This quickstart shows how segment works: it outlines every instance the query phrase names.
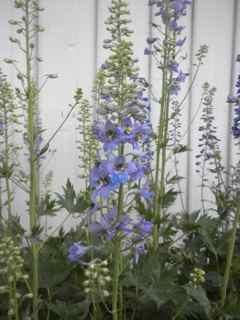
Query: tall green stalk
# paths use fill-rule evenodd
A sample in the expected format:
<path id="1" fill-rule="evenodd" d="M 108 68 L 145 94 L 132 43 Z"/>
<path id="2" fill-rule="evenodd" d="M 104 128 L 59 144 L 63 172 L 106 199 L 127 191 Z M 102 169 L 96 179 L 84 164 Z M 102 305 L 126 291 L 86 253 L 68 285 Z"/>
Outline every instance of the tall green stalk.
<path id="1" fill-rule="evenodd" d="M 1 227 L 2 219 L 2 211 L 3 203 L 2 196 L 3 192 L 2 191 L 2 178 L 0 178 L 0 225 Z"/>
<path id="2" fill-rule="evenodd" d="M 158 126 L 157 140 L 156 145 L 156 160 L 155 173 L 154 184 L 155 188 L 154 209 L 154 216 L 155 224 L 154 222 L 153 241 L 153 247 L 155 251 L 158 247 L 159 237 L 159 228 L 161 217 L 161 210 L 162 206 L 161 199 L 165 191 L 165 179 L 166 157 L 168 134 L 169 112 L 169 104 L 168 75 L 169 75 L 168 64 L 170 57 L 169 58 L 170 53 L 167 47 L 168 46 L 164 46 L 163 51 L 162 81 L 160 105 L 161 108 L 159 117 Z M 164 43 L 168 43 L 168 36 L 169 38 L 167 22 L 165 28 L 164 39 Z M 166 0 L 166 4 L 168 5 L 168 0 Z"/>
<path id="3" fill-rule="evenodd" d="M 114 263 L 113 284 L 113 293 L 112 306 L 113 320 L 121 320 L 123 316 L 123 300 L 122 291 L 119 285 L 119 280 L 122 270 L 122 264 L 121 247 L 121 243 L 122 242 L 117 239 L 115 240 L 114 251 Z M 122 184 L 119 188 L 118 194 L 117 211 L 117 216 L 120 217 L 123 213 L 123 203 L 124 189 Z M 120 156 L 124 155 L 124 146 L 122 145 L 120 149 L 119 154 Z"/>
<path id="4" fill-rule="evenodd" d="M 25 15 L 25 47 L 26 81 L 26 92 L 27 114 L 27 125 L 28 147 L 29 155 L 30 177 L 29 185 L 30 189 L 29 196 L 29 207 L 30 229 L 33 234 L 38 225 L 38 213 L 37 211 L 39 195 L 38 192 L 38 171 L 36 157 L 36 153 L 37 147 L 36 143 L 37 133 L 36 127 L 37 101 L 37 92 L 36 87 L 32 78 L 32 65 L 31 63 L 32 59 L 31 54 L 30 29 L 31 25 L 30 18 L 30 2 L 26 0 L 24 9 Z M 39 252 L 38 244 L 32 242 L 32 263 L 33 267 L 32 274 L 33 306 L 33 319 L 38 320 L 38 307 L 39 301 L 38 297 L 39 283 L 39 272 L 38 268 Z"/>
<path id="5" fill-rule="evenodd" d="M 110 10 L 111 14 L 107 22 L 109 26 L 108 29 L 111 33 L 114 44 L 112 51 L 112 54 L 109 58 L 108 62 L 112 67 L 110 77 L 114 77 L 116 82 L 114 84 L 109 81 L 108 83 L 108 75 L 105 85 L 109 90 L 110 92 L 114 92 L 114 99 L 118 110 L 123 110 L 129 99 L 129 95 L 131 95 L 133 88 L 128 87 L 128 77 L 136 71 L 131 69 L 132 52 L 131 48 L 132 44 L 127 39 L 130 33 L 127 28 L 128 20 L 122 16 L 129 14 L 126 1 L 120 0 L 112 0 L 112 7 Z M 123 320 L 123 294 L 120 282 L 120 277 L 122 269 L 121 239 L 116 238 L 114 243 L 113 262 L 113 281 L 112 304 L 112 314 L 113 320 Z M 120 217 L 123 213 L 124 188 L 121 184 L 118 191 L 117 204 L 117 216 Z M 124 146 L 123 144 L 119 147 L 118 154 L 120 156 L 124 156 Z M 118 118 L 119 124 L 121 124 L 122 118 Z M 115 28 L 111 28 L 113 24 Z"/>
<path id="6" fill-rule="evenodd" d="M 227 253 L 227 257 L 225 270 L 223 284 L 221 292 L 221 299 L 220 303 L 221 307 L 224 307 L 226 300 L 227 294 L 227 290 L 229 282 L 231 271 L 232 264 L 233 260 L 234 252 L 236 240 L 237 230 L 239 222 L 240 216 L 240 205 L 239 205 L 236 210 L 235 216 L 234 219 L 233 226 L 230 239 L 229 241 L 229 245 Z"/>
<path id="7" fill-rule="evenodd" d="M 180 40 L 181 32 L 184 28 L 179 21 L 181 21 L 181 16 L 185 15 L 188 4 L 184 3 L 181 11 L 176 3 L 169 0 L 165 0 L 158 4 L 152 0 L 152 6 L 156 5 L 158 11 L 156 15 L 160 16 L 161 20 L 159 24 L 154 22 L 152 25 L 157 31 L 157 37 L 151 37 L 147 42 L 152 45 L 151 50 L 146 50 L 146 54 L 153 54 L 157 62 L 157 66 L 161 73 L 162 81 L 159 103 L 160 107 L 160 112 L 156 137 L 156 155 L 155 174 L 153 178 L 153 183 L 155 194 L 153 205 L 154 231 L 153 232 L 153 249 L 157 250 L 159 242 L 159 234 L 160 226 L 164 221 L 165 204 L 164 201 L 166 193 L 166 172 L 168 157 L 168 150 L 171 140 L 171 131 L 168 127 L 172 124 L 170 110 L 173 105 L 177 105 L 179 109 L 186 99 L 190 90 L 179 103 L 177 97 L 181 88 L 181 85 L 185 80 L 188 74 L 183 72 L 181 66 L 181 62 L 184 58 L 180 53 L 185 40 Z M 173 113 L 172 117 L 177 116 Z"/>
<path id="8" fill-rule="evenodd" d="M 11 218 L 12 214 L 12 194 L 10 186 L 10 180 L 9 180 L 11 173 L 10 163 L 9 144 L 9 134 L 8 130 L 9 130 L 8 116 L 7 112 L 6 105 L 7 102 L 3 101 L 3 105 L 4 123 L 4 162 L 6 170 L 5 178 L 5 182 L 7 197 L 7 204 L 8 220 Z"/>
<path id="9" fill-rule="evenodd" d="M 25 62 L 24 67 L 24 71 L 20 70 L 15 60 L 9 60 L 5 61 L 13 64 L 17 72 L 17 77 L 20 83 L 20 88 L 17 88 L 17 96 L 20 106 L 25 113 L 26 124 L 25 141 L 28 150 L 29 178 L 27 182 L 28 184 L 28 207 L 30 230 L 33 238 L 38 228 L 39 222 L 38 212 L 39 190 L 39 175 L 38 177 L 39 160 L 36 156 L 39 150 L 38 141 L 39 135 L 40 133 L 37 125 L 38 115 L 38 100 L 39 90 L 33 74 L 33 65 L 40 59 L 36 56 L 35 47 L 35 43 L 37 36 L 37 34 L 44 30 L 38 24 L 37 18 L 39 13 L 42 9 L 38 6 L 38 1 L 34 0 L 15 0 L 14 3 L 16 8 L 20 10 L 22 14 L 21 18 L 18 20 L 10 20 L 9 23 L 16 27 L 17 38 L 10 37 L 10 41 L 15 44 L 23 55 Z M 32 265 L 32 281 L 33 303 L 33 319 L 38 320 L 38 312 L 39 300 L 38 296 L 39 286 L 39 272 L 38 268 L 39 250 L 39 244 L 35 241 L 31 243 Z"/>

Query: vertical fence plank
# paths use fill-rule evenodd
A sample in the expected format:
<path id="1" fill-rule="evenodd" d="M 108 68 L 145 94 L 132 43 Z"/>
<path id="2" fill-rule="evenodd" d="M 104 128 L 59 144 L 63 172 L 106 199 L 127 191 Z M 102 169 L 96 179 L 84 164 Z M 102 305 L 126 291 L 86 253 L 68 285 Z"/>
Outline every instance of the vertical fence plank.
<path id="1" fill-rule="evenodd" d="M 44 88 L 40 97 L 40 106 L 43 125 L 47 130 L 44 134 L 44 138 L 48 139 L 56 128 L 63 120 L 69 110 L 69 103 L 73 103 L 73 95 L 77 87 L 81 87 L 86 97 L 90 98 L 92 85 L 95 74 L 95 38 L 94 34 L 95 22 L 94 8 L 95 0 L 69 0 L 51 1 L 43 0 L 42 5 L 45 9 L 40 18 L 40 22 L 46 29 L 39 40 L 39 49 L 40 55 L 45 61 L 39 65 L 39 78 L 41 82 L 46 74 L 52 73 L 59 75 L 58 79 L 49 81 L 46 87 Z M 55 191 L 60 191 L 63 184 L 65 184 L 68 176 L 79 190 L 78 172 L 77 165 L 78 165 L 76 145 L 76 123 L 74 113 L 68 120 L 51 145 L 49 149 L 56 149 L 55 154 L 47 157 L 42 169 L 43 175 L 48 173 L 49 169 L 53 171 L 53 180 L 52 189 Z"/>
<path id="2" fill-rule="evenodd" d="M 226 166 L 226 147 L 228 132 L 228 107 L 226 103 L 226 98 L 228 93 L 229 87 L 230 71 L 229 64 L 231 60 L 232 40 L 233 25 L 232 21 L 233 1 L 217 0 L 208 1 L 204 0 L 202 1 L 196 1 L 195 22 L 195 34 L 193 35 L 195 39 L 194 47 L 195 52 L 200 45 L 205 43 L 209 45 L 209 53 L 193 90 L 192 109 L 192 114 L 194 114 L 200 100 L 202 90 L 201 89 L 202 85 L 205 81 L 209 82 L 211 86 L 217 87 L 217 93 L 213 103 L 216 107 L 215 114 L 216 123 L 218 128 L 218 135 L 221 139 L 221 148 L 223 156 L 223 162 Z M 199 134 L 197 128 L 200 122 L 201 112 L 197 117 L 194 125 L 191 131 L 191 147 L 193 151 L 191 153 L 191 166 L 189 195 L 190 205 L 190 209 L 196 209 L 200 207 L 200 188 L 201 180 L 199 174 L 195 172 L 195 157 L 198 152 Z M 212 200 L 207 197 L 207 200 Z"/>

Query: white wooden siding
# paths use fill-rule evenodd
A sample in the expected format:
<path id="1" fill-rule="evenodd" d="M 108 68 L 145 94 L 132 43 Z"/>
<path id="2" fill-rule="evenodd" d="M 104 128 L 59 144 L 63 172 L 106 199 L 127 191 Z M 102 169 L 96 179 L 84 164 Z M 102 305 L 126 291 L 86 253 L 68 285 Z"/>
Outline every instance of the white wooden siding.
<path id="1" fill-rule="evenodd" d="M 39 19 L 41 24 L 47 29 L 38 40 L 38 52 L 44 61 L 35 67 L 40 81 L 43 75 L 49 73 L 57 73 L 60 78 L 50 81 L 43 91 L 40 100 L 40 107 L 43 126 L 47 130 L 44 134 L 46 140 L 61 121 L 68 110 L 68 105 L 72 100 L 73 93 L 76 87 L 82 87 L 87 97 L 91 98 L 91 90 L 96 71 L 106 57 L 106 53 L 102 48 L 102 40 L 107 37 L 104 22 L 108 14 L 108 7 L 111 0 L 40 0 L 40 4 L 45 8 Z M 194 55 L 200 45 L 205 44 L 209 45 L 209 54 L 201 70 L 191 94 L 184 105 L 182 114 L 183 128 L 184 132 L 195 113 L 200 100 L 202 84 L 206 81 L 217 88 L 215 102 L 216 110 L 215 114 L 224 158 L 224 163 L 228 168 L 236 159 L 236 154 L 230 133 L 232 112 L 226 102 L 226 97 L 232 90 L 237 74 L 235 58 L 240 51 L 240 0 L 195 0 L 189 14 L 185 19 L 188 41 L 185 48 L 189 58 L 185 66 L 187 72 L 192 70 L 189 61 L 194 61 Z M 56 153 L 48 158 L 43 165 L 44 171 L 53 170 L 54 174 L 53 185 L 53 191 L 60 191 L 68 176 L 77 187 L 78 166 L 77 151 L 75 146 L 76 134 L 76 121 L 73 115 L 53 142 L 51 148 L 56 149 Z M 150 22 L 154 17 L 152 10 L 147 4 L 149 0 L 129 0 L 132 20 L 132 27 L 135 33 L 132 39 L 134 44 L 135 54 L 139 59 L 141 72 L 150 82 L 155 93 L 159 92 L 161 79 L 153 61 L 143 54 L 146 37 L 153 32 Z M 192 151 L 179 157 L 180 163 L 180 174 L 186 177 L 183 185 L 185 207 L 191 210 L 197 209 L 200 204 L 200 177 L 195 171 L 195 157 L 198 151 L 198 127 L 201 114 L 200 112 L 182 142 L 188 143 Z M 1 66 L 14 84 L 14 73 L 11 67 L 3 64 L 2 59 L 6 57 L 15 57 L 19 55 L 7 39 L 14 32 L 8 24 L 8 20 L 16 15 L 12 0 L 0 0 L 0 58 Z M 158 104 L 152 103 L 152 117 L 155 127 L 159 112 Z M 19 206 L 23 208 L 24 198 L 19 194 Z M 188 89 L 186 84 L 182 94 Z M 177 201 L 177 207 L 181 204 Z"/>

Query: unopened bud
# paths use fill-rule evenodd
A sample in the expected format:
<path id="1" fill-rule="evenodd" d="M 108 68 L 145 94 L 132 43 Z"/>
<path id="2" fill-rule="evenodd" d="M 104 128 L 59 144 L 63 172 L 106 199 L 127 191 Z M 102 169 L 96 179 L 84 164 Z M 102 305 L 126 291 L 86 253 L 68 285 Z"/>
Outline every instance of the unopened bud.
<path id="1" fill-rule="evenodd" d="M 0 293 L 4 293 L 9 291 L 8 290 L 7 286 L 0 286 Z"/>
<path id="2" fill-rule="evenodd" d="M 14 310 L 12 308 L 8 310 L 8 315 L 10 316 L 14 315 Z"/>
<path id="3" fill-rule="evenodd" d="M 84 286 L 88 286 L 90 283 L 90 281 L 89 280 L 85 280 L 83 283 Z"/>
<path id="4" fill-rule="evenodd" d="M 104 297 L 108 297 L 110 295 L 109 291 L 105 290 L 103 290 L 103 295 Z"/>
<path id="5" fill-rule="evenodd" d="M 31 293 L 27 293 L 29 294 L 25 294 L 23 297 L 23 298 L 28 299 L 32 299 L 33 298 L 33 294 Z"/>
<path id="6" fill-rule="evenodd" d="M 110 282 L 111 281 L 111 277 L 110 276 L 106 276 L 105 279 L 106 282 Z"/>
<path id="7" fill-rule="evenodd" d="M 84 288 L 84 291 L 87 295 L 90 291 L 90 288 Z"/>
<path id="8" fill-rule="evenodd" d="M 104 266 L 108 266 L 108 262 L 109 261 L 105 260 L 103 261 L 102 261 L 101 265 Z"/>
<path id="9" fill-rule="evenodd" d="M 109 269 L 107 268 L 102 268 L 102 272 L 106 274 L 110 273 L 109 272 Z"/>
<path id="10" fill-rule="evenodd" d="M 14 61 L 14 60 L 6 58 L 5 57 L 4 62 L 8 64 L 12 64 Z"/>

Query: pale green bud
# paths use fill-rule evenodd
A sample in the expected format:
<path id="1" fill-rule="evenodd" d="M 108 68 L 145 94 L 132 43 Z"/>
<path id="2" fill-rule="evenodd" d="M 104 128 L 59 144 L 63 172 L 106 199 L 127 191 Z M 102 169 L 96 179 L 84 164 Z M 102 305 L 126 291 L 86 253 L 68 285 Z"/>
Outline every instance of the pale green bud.
<path id="1" fill-rule="evenodd" d="M 109 273 L 109 269 L 107 268 L 102 268 L 102 270 L 101 270 L 104 274 L 108 274 Z"/>
<path id="2" fill-rule="evenodd" d="M 85 276 L 89 277 L 91 274 L 91 272 L 89 270 L 85 270 L 84 274 L 85 272 Z"/>
<path id="3" fill-rule="evenodd" d="M 87 286 L 91 283 L 90 282 L 89 280 L 85 280 L 84 282 L 83 280 L 83 285 L 86 286 Z"/>
<path id="4" fill-rule="evenodd" d="M 12 308 L 8 310 L 8 315 L 10 316 L 14 315 L 14 308 L 13 310 Z"/>
<path id="5" fill-rule="evenodd" d="M 90 293 L 90 288 L 84 288 L 84 292 L 87 294 Z"/>
<path id="6" fill-rule="evenodd" d="M 4 293 L 9 291 L 8 290 L 7 286 L 0 286 L 0 293 Z"/>
<path id="7" fill-rule="evenodd" d="M 105 290 L 102 291 L 104 297 L 109 297 L 110 295 L 109 291 Z"/>
<path id="8" fill-rule="evenodd" d="M 99 285 L 101 286 L 105 286 L 106 282 L 104 278 L 100 277 L 98 280 Z"/>
<path id="9" fill-rule="evenodd" d="M 106 282 L 110 282 L 111 281 L 111 277 L 110 276 L 106 276 L 105 279 Z"/>
<path id="10" fill-rule="evenodd" d="M 105 260 L 101 262 L 101 265 L 104 266 L 108 266 L 108 262 L 109 261 Z"/>
<path id="11" fill-rule="evenodd" d="M 31 293 L 27 293 L 29 294 L 25 294 L 23 297 L 23 298 L 28 299 L 32 299 L 33 298 L 33 294 Z"/>

